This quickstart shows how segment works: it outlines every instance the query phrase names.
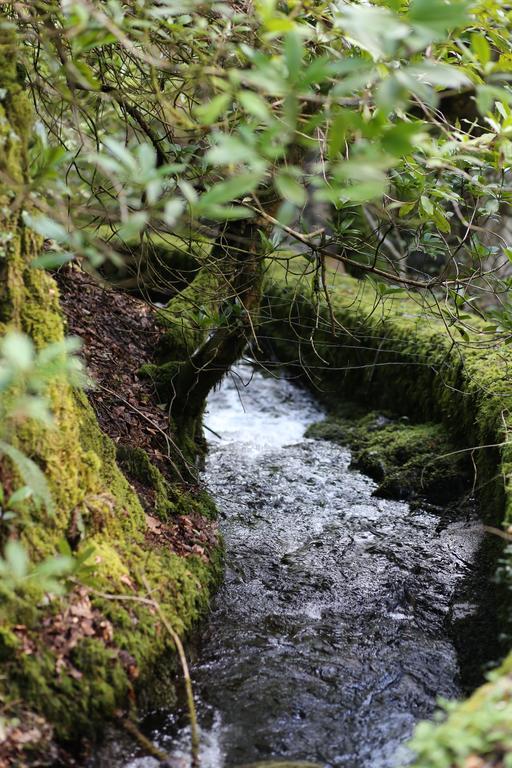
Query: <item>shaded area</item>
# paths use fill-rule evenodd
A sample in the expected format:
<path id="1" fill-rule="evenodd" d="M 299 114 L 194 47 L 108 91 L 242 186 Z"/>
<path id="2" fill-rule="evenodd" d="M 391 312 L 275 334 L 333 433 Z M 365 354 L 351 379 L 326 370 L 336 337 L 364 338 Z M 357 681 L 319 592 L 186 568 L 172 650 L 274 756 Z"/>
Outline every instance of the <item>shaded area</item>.
<path id="1" fill-rule="evenodd" d="M 152 362 L 163 333 L 151 306 L 139 299 L 100 285 L 84 272 L 76 268 L 66 268 L 57 273 L 58 282 L 69 331 L 84 340 L 83 354 L 93 385 L 89 397 L 101 427 L 115 443 L 117 461 L 138 494 L 147 515 L 148 537 L 153 544 L 161 544 L 182 555 L 197 554 L 202 557 L 216 540 L 215 526 L 204 516 L 214 517 L 214 506 L 209 498 L 196 483 L 184 482 L 182 453 L 170 429 L 167 409 L 161 405 L 152 380 L 139 375 L 140 365 Z"/>

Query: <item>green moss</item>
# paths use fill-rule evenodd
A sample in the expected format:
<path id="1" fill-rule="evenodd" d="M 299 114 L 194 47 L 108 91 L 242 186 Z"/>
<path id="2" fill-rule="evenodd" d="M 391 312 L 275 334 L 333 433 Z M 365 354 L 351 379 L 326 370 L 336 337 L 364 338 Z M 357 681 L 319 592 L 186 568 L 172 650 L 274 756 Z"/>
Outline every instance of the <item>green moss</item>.
<path id="1" fill-rule="evenodd" d="M 143 449 L 124 446 L 117 446 L 117 458 L 124 471 L 131 477 L 150 487 L 154 492 L 154 501 L 151 509 L 146 510 L 165 521 L 175 513 L 175 506 L 171 500 L 172 488 L 157 467 L 152 464 L 147 454 Z"/>
<path id="2" fill-rule="evenodd" d="M 4 662 L 4 669 L 9 675 L 9 699 L 15 704 L 21 702 L 42 713 L 53 726 L 57 738 L 66 744 L 79 743 L 81 739 L 93 737 L 100 730 L 105 718 L 113 715 L 116 708 L 125 706 L 128 693 L 132 688 L 131 683 L 118 659 L 116 650 L 108 648 L 103 641 L 96 638 L 85 638 L 80 640 L 67 656 L 63 668 L 59 668 L 59 656 L 53 649 L 41 647 L 28 654 L 19 650 Z"/>
<path id="3" fill-rule="evenodd" d="M 451 500 L 461 494 L 467 484 L 468 476 L 466 456 L 456 451 L 445 429 L 439 424 L 411 424 L 408 419 L 398 419 L 389 414 L 373 412 L 358 418 L 354 418 L 354 408 L 350 407 L 351 417 L 333 416 L 308 428 L 307 436 L 319 439 L 327 439 L 349 446 L 353 452 L 351 465 L 361 470 L 380 483 L 375 493 L 382 496 L 402 499 L 416 497 L 423 497 L 434 502 Z"/>
<path id="4" fill-rule="evenodd" d="M 180 361 L 172 361 L 159 364 L 151 363 L 147 363 L 140 367 L 138 372 L 141 377 L 152 381 L 160 401 L 165 404 L 170 397 L 170 395 L 173 391 L 173 382 L 180 368 Z M 186 354 L 186 352 L 180 349 L 174 349 L 172 354 Z"/>
<path id="5" fill-rule="evenodd" d="M 74 741 L 74 735 L 88 736 L 101 731 L 114 708 L 127 703 L 126 693 L 135 685 L 117 652 L 129 653 L 140 672 L 140 685 L 135 686 L 138 691 L 151 679 L 159 665 L 174 669 L 173 646 L 153 608 L 144 602 L 148 587 L 171 624 L 181 635 L 187 634 L 207 608 L 211 593 L 219 577 L 219 563 L 216 558 L 209 564 L 195 558 L 182 558 L 162 548 L 147 545 L 145 538 L 145 519 L 139 500 L 115 464 L 113 444 L 95 427 L 95 436 L 90 408 L 87 404 L 83 414 L 78 407 L 74 415 L 85 429 L 87 455 L 95 453 L 96 492 L 92 498 L 83 497 L 82 509 L 87 505 L 95 510 L 94 524 L 84 512 L 85 534 L 80 549 L 93 547 L 94 571 L 92 605 L 112 625 L 113 637 L 108 643 L 98 639 L 82 648 L 82 640 L 70 660 L 80 677 L 66 667 L 57 675 L 57 659 L 45 646 L 45 640 L 40 634 L 42 623 L 49 610 L 41 603 L 41 595 L 7 595 L 0 603 L 0 623 L 4 629 L 0 637 L 0 655 L 4 660 L 0 694 L 4 700 L 22 702 L 23 706 L 44 715 L 55 727 L 59 740 Z M 54 522 L 33 519 L 25 539 L 34 557 L 55 552 L 59 539 L 66 536 L 69 522 L 60 516 Z M 25 626 L 36 648 L 28 658 L 9 627 Z M 182 500 L 187 496 L 176 490 L 176 497 Z M 98 524 L 98 514 L 103 516 L 102 524 Z M 194 509 L 202 509 L 201 503 L 197 502 Z M 65 599 L 59 603 L 65 611 Z M 211 503 L 205 507 L 211 512 Z"/>
<path id="6" fill-rule="evenodd" d="M 320 393 L 378 407 L 409 417 L 412 423 L 443 422 L 456 446 L 486 446 L 503 442 L 510 428 L 506 415 L 512 402 L 512 354 L 509 349 L 496 348 L 489 336 L 474 334 L 463 346 L 454 344 L 441 321 L 436 321 L 421 302 L 409 300 L 403 296 L 381 298 L 370 283 L 343 276 L 333 278 L 330 296 L 337 324 L 335 335 L 327 303 L 316 297 L 308 283 L 275 267 L 266 285 L 265 316 L 261 342 L 270 346 L 279 360 L 302 367 L 308 371 L 308 380 L 317 385 Z M 512 482 L 512 444 L 495 448 L 480 448 L 474 452 L 480 498 L 485 515 L 490 521 L 512 520 L 512 496 L 505 498 L 503 492 Z M 476 317 L 472 323 L 477 328 L 482 325 Z"/>
<path id="7" fill-rule="evenodd" d="M 0 624 L 5 629 L 0 635 L 0 655 L 4 660 L 0 694 L 5 701 L 22 702 L 22 706 L 44 715 L 55 727 L 58 739 L 74 743 L 76 734 L 85 737 L 100 733 L 114 709 L 128 703 L 127 693 L 135 687 L 137 693 L 151 680 L 160 666 L 168 669 L 168 680 L 175 665 L 172 642 L 152 606 L 145 603 L 148 588 L 174 630 L 185 637 L 207 609 L 211 593 L 220 577 L 220 563 L 215 552 L 211 564 L 194 557 L 184 559 L 161 547 L 146 544 L 144 512 L 135 493 L 116 465 L 114 445 L 100 431 L 90 407 L 81 394 L 75 401 L 75 420 L 79 428 L 80 446 L 86 456 L 94 485 L 68 517 L 60 513 L 53 521 L 33 518 L 24 538 L 34 558 L 55 552 L 60 538 L 66 537 L 71 517 L 80 509 L 84 531 L 79 551 L 92 547 L 94 564 L 92 605 L 112 626 L 113 638 L 82 638 L 69 658 L 70 667 L 66 666 L 57 674 L 57 657 L 47 647 L 40 628 L 48 613 L 39 595 L 6 595 L 0 603 Z M 175 498 L 168 501 L 175 513 L 193 509 L 211 514 L 212 504 L 200 499 L 191 500 L 186 492 L 170 488 Z M 17 637 L 8 628 L 19 625 L 24 626 L 35 648 L 27 657 Z M 129 654 L 140 673 L 139 681 L 132 680 L 121 654 Z M 66 610 L 67 597 L 56 603 L 52 610 Z"/>
<path id="8" fill-rule="evenodd" d="M 189 515 L 198 513 L 209 519 L 213 520 L 217 518 L 218 510 L 211 496 L 204 489 L 196 488 L 192 491 L 185 487 L 173 486 L 173 496 L 175 507 L 177 514 Z"/>

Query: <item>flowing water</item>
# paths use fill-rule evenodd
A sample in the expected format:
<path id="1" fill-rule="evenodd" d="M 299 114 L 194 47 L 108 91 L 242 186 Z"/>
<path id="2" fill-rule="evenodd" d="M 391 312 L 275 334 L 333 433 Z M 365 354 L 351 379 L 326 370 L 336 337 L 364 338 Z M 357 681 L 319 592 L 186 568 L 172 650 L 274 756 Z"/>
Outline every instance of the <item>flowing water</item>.
<path id="1" fill-rule="evenodd" d="M 336 445 L 304 438 L 305 428 L 324 415 L 310 394 L 286 380 L 271 378 L 241 367 L 209 400 L 206 424 L 221 437 L 212 437 L 203 479 L 218 503 L 226 546 L 227 571 L 224 584 L 217 595 L 192 673 L 202 733 L 202 768 L 225 768 L 278 757 L 312 761 L 331 768 L 392 768 L 408 764 L 408 751 L 402 746 L 417 721 L 432 714 L 438 696 L 453 698 L 461 695 L 457 657 L 452 638 L 452 619 L 476 610 L 466 596 L 482 531 L 467 512 L 449 516 L 372 496 L 376 483 L 349 467 L 350 451 Z M 148 716 L 144 729 L 156 743 L 187 765 L 190 735 L 185 712 L 157 712 Z M 133 753 L 120 763 L 125 768 L 154 768 L 156 760 Z"/>

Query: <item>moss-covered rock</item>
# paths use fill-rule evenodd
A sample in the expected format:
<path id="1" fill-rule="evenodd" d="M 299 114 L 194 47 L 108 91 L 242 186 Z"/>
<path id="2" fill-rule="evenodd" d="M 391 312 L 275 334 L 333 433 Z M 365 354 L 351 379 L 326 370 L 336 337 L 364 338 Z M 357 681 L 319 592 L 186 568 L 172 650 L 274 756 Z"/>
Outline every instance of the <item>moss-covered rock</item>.
<path id="1" fill-rule="evenodd" d="M 150 511 L 162 520 L 168 519 L 175 511 L 174 505 L 170 498 L 172 493 L 171 485 L 164 477 L 158 468 L 151 462 L 147 453 L 141 448 L 124 446 L 120 445 L 117 449 L 117 459 L 122 469 L 130 476 L 138 480 L 151 488 L 154 494 L 154 500 Z"/>
<path id="2" fill-rule="evenodd" d="M 317 386 L 320 394 L 340 401 L 344 398 L 374 408 L 378 407 L 410 418 L 411 423 L 443 423 L 455 444 L 472 451 L 477 473 L 477 485 L 484 513 L 490 521 L 512 521 L 512 448 L 506 438 L 510 429 L 507 413 L 512 403 L 512 353 L 498 345 L 476 317 L 472 325 L 483 330 L 469 335 L 467 341 L 455 344 L 441 320 L 437 321 L 421 302 L 393 295 L 382 297 L 368 281 L 361 282 L 346 276 L 333 276 L 330 288 L 330 302 L 335 318 L 335 334 L 329 306 L 302 276 L 307 270 L 306 264 L 299 279 L 278 266 L 270 270 L 265 291 L 264 322 L 260 334 L 261 343 L 270 347 L 277 358 L 307 372 L 305 380 Z"/>
<path id="3" fill-rule="evenodd" d="M 147 511 L 164 521 L 174 516 L 198 513 L 210 519 L 216 518 L 217 513 L 215 503 L 206 491 L 199 487 L 191 487 L 177 481 L 173 483 L 169 482 L 155 465 L 151 462 L 147 453 L 141 448 L 134 448 L 126 446 L 117 446 L 117 458 L 121 467 L 131 477 L 138 480 L 153 491 L 151 506 Z"/>
<path id="4" fill-rule="evenodd" d="M 50 723 L 59 742 L 73 745 L 100 734 L 108 718 L 119 708 L 131 707 L 159 669 L 158 678 L 170 681 L 175 667 L 172 642 L 147 597 L 148 589 L 175 630 L 183 636 L 190 632 L 207 608 L 212 591 L 221 573 L 218 552 L 211 552 L 209 563 L 196 556 L 184 558 L 146 539 L 146 518 L 138 497 L 118 467 L 115 446 L 101 431 L 84 393 L 74 393 L 62 382 L 52 399 L 58 428 L 49 432 L 36 425 L 26 425 L 18 436 L 18 445 L 44 468 L 54 499 L 56 514 L 49 519 L 44 510 L 27 509 L 21 516 L 19 532 L 34 562 L 55 554 L 80 519 L 77 556 L 92 548 L 87 564 L 93 573 L 87 575 L 88 601 L 98 618 L 92 636 L 87 625 L 69 648 L 63 650 L 56 639 L 71 632 L 65 621 L 56 624 L 55 635 L 50 631 L 53 615 L 65 616 L 73 602 L 74 591 L 48 605 L 41 592 L 2 593 L 0 600 L 0 653 L 2 657 L 1 700 L 9 710 L 38 712 Z M 149 462 L 142 462 L 158 491 L 158 510 L 161 517 L 193 510 L 213 516 L 215 507 L 205 493 L 194 498 L 186 488 L 170 486 Z M 13 632 L 13 627 L 21 627 L 23 631 Z"/>
<path id="5" fill-rule="evenodd" d="M 419 497 L 425 498 L 434 503 L 452 500 L 462 493 L 468 481 L 468 469 L 466 455 L 456 451 L 444 427 L 439 424 L 412 424 L 407 417 L 398 418 L 386 413 L 371 412 L 359 418 L 354 418 L 354 408 L 350 407 L 351 416 L 346 418 L 341 415 L 331 416 L 324 421 L 314 424 L 308 429 L 307 436 L 334 441 L 352 448 L 352 466 L 363 471 L 380 484 L 374 493 L 386 497 L 404 499 Z"/>

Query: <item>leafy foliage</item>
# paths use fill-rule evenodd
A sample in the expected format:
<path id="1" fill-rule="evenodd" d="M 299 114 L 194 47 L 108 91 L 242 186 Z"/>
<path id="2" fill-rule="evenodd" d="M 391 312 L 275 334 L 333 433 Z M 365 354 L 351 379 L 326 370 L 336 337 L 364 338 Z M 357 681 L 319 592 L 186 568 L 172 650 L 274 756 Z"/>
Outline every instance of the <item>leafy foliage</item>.
<path id="1" fill-rule="evenodd" d="M 385 0 L 374 4 L 279 4 L 273 0 L 261 0 L 254 5 L 188 2 L 186 8 L 172 0 L 82 2 L 17 4 L 11 14 L 24 40 L 24 68 L 40 117 L 32 158 L 32 188 L 39 196 L 31 224 L 56 245 L 57 255 L 44 257 L 44 264 L 59 263 L 79 253 L 97 268 L 104 259 L 119 259 L 114 246 L 95 234 L 104 223 L 124 238 L 145 236 L 153 231 L 215 236 L 214 223 L 270 214 L 286 225 L 309 200 L 327 203 L 338 211 L 326 236 L 334 239 L 340 261 L 354 259 L 369 271 L 375 271 L 375 250 L 390 279 L 404 278 L 408 252 L 440 247 L 453 258 L 452 281 L 465 290 L 482 290 L 501 273 L 489 268 L 489 243 L 480 234 L 509 196 L 505 177 L 510 148 L 510 64 L 507 9 L 500 1 Z M 351 239 L 336 233 L 336 226 L 354 206 L 364 215 Z M 298 227 L 315 256 L 320 255 L 318 239 L 308 241 L 307 227 Z"/>
<path id="2" fill-rule="evenodd" d="M 21 0 L 2 4 L 1 24 L 17 27 L 20 41 L 20 78 L 32 96 L 38 116 L 34 140 L 29 149 L 30 173 L 24 182 L 25 222 L 46 239 L 46 251 L 33 262 L 33 267 L 54 267 L 78 257 L 91 271 L 122 266 L 121 241 L 143 245 L 155 235 L 171 237 L 188 249 L 195 240 L 219 245 L 203 255 L 202 266 L 212 279 L 201 283 L 193 298 L 199 325 L 212 337 L 216 331 L 243 328 L 239 320 L 249 314 L 234 283 L 227 253 L 246 254 L 290 262 L 297 257 L 291 241 L 306 252 L 317 292 L 325 287 L 325 256 L 374 279 L 376 301 L 390 299 L 403 289 L 422 292 L 449 332 L 454 327 L 463 343 L 475 343 L 468 308 L 484 308 L 489 296 L 505 305 L 485 330 L 478 326 L 479 341 L 494 343 L 496 332 L 510 339 L 511 320 L 506 295 L 510 287 L 509 251 L 499 218 L 511 200 L 510 174 L 512 109 L 509 7 L 501 0 L 376 0 L 372 3 L 258 0 L 227 3 L 166 0 Z M 32 418 L 51 425 L 45 390 L 62 375 L 75 379 L 77 370 L 63 345 L 36 352 L 26 337 L 10 335 L 4 341 L 0 371 L 0 451 L 15 464 L 24 484 L 3 500 L 2 533 L 9 536 L 16 524 L 12 508 L 21 502 L 52 506 L 41 470 L 17 448 L 12 438 L 21 419 Z M 34 566 L 19 541 L 9 538 L 0 561 L 0 573 L 8 589 L 18 590 L 36 582 L 57 593 L 72 569 L 69 551 Z M 471 758 L 473 749 L 485 754 L 491 741 L 504 738 L 499 715 L 475 735 L 470 720 L 458 753 L 443 745 L 433 752 L 431 731 L 419 729 L 414 746 L 426 764 L 441 768 Z M 327 219 L 312 224 L 306 210 L 311 204 L 327 207 Z M 202 294 L 211 285 L 217 306 L 211 312 Z M 9 234 L 0 242 L 0 257 L 5 257 Z M 12 191 L 19 191 L 20 179 L 12 179 Z"/>

